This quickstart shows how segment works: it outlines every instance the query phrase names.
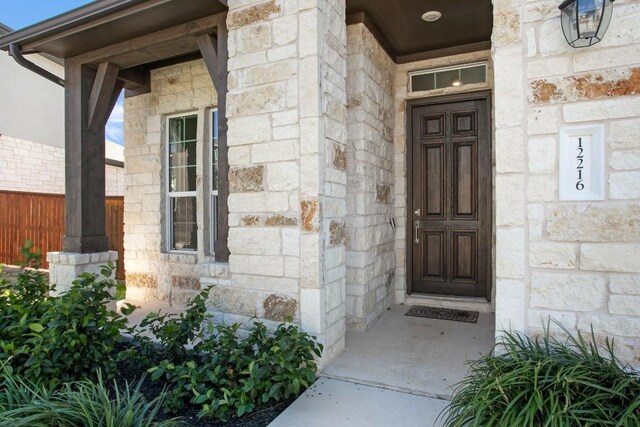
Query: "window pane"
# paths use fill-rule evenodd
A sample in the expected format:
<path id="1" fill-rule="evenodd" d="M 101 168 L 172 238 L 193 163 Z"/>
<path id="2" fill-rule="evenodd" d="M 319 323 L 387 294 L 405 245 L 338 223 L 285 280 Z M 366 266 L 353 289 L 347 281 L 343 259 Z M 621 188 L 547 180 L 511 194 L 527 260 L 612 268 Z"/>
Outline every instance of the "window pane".
<path id="1" fill-rule="evenodd" d="M 465 68 L 460 70 L 461 78 L 461 83 L 464 84 L 482 83 L 486 82 L 486 68 L 483 66 L 476 66 L 478 67 Z"/>
<path id="2" fill-rule="evenodd" d="M 216 191 L 218 188 L 218 130 L 218 112 L 213 110 L 212 115 L 212 128 L 211 132 L 212 136 L 212 147 L 211 151 L 212 163 L 211 175 L 212 179 L 211 187 L 212 191 Z"/>
<path id="3" fill-rule="evenodd" d="M 182 116 L 177 118 L 173 118 L 169 119 L 169 142 L 184 141 L 184 125 Z"/>
<path id="4" fill-rule="evenodd" d="M 195 140 L 197 137 L 197 118 L 198 117 L 195 115 L 184 117 L 185 123 L 185 129 L 184 140 Z"/>
<path id="5" fill-rule="evenodd" d="M 431 90 L 435 89 L 435 81 L 433 72 L 428 74 L 423 74 L 415 75 L 411 76 L 412 81 L 411 82 L 411 87 L 412 91 L 420 91 Z"/>
<path id="6" fill-rule="evenodd" d="M 211 231 L 210 250 L 213 255 L 215 248 L 215 243 L 217 240 L 217 205 L 218 195 L 211 195 Z"/>
<path id="7" fill-rule="evenodd" d="M 171 199 L 172 223 L 172 249 L 177 250 L 197 250 L 197 242 L 196 197 L 176 197 Z"/>
<path id="8" fill-rule="evenodd" d="M 460 79 L 459 70 L 450 70 L 448 71 L 442 71 L 436 73 L 436 88 L 444 88 L 452 86 L 460 86 Z"/>
<path id="9" fill-rule="evenodd" d="M 196 191 L 196 143 L 193 142 L 170 143 L 169 164 L 169 177 L 170 191 Z"/>

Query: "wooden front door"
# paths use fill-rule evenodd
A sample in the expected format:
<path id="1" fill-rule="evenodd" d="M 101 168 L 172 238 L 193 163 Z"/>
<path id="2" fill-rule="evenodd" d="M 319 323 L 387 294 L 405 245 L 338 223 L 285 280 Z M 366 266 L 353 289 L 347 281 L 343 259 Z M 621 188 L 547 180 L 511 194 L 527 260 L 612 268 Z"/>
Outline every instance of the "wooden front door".
<path id="1" fill-rule="evenodd" d="M 408 227 L 411 227 L 410 256 L 408 260 L 411 273 L 410 293 L 421 293 L 490 298 L 491 246 L 491 174 L 492 168 L 491 155 L 489 94 L 483 94 L 474 96 L 441 98 L 426 105 L 409 105 L 409 111 L 411 133 L 408 140 L 410 144 L 410 206 Z"/>

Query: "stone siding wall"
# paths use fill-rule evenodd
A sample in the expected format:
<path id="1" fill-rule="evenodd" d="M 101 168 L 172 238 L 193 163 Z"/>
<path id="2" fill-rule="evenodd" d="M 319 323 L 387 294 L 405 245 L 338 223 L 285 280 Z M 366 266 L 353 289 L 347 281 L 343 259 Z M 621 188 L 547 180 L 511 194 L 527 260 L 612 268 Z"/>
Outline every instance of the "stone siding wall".
<path id="1" fill-rule="evenodd" d="M 640 366 L 640 180 L 640 36 L 637 31 L 640 20 L 640 4 L 633 1 L 615 1 L 610 27 L 602 42 L 585 49 L 573 49 L 566 42 L 562 33 L 556 1 L 494 1 L 494 57 L 496 81 L 495 114 L 496 135 L 497 281 L 497 328 L 541 332 L 543 322 L 550 316 L 569 328 L 589 332 L 592 325 L 597 336 L 614 336 L 621 356 L 636 366 Z M 605 124 L 605 201 L 560 202 L 558 192 L 558 131 L 562 126 Z"/>
<path id="2" fill-rule="evenodd" d="M 65 194 L 65 168 L 64 149 L 4 135 L 0 135 L 0 190 L 60 194 Z M 124 169 L 106 165 L 105 169 L 106 173 L 106 196 L 124 196 Z"/>
<path id="3" fill-rule="evenodd" d="M 394 232 L 389 220 L 394 216 L 394 150 L 393 146 L 395 65 L 363 23 L 347 27 L 348 40 L 347 79 L 348 103 L 348 141 L 346 153 L 336 151 L 336 162 L 347 170 L 347 207 L 348 213 L 346 227 L 347 251 L 347 281 L 346 294 L 347 320 L 349 328 L 364 330 L 394 302 L 393 278 L 395 267 Z"/>
<path id="4" fill-rule="evenodd" d="M 345 251 L 343 234 L 346 211 L 346 174 L 343 168 L 335 166 L 334 153 L 344 151 L 346 139 L 346 34 L 344 1 L 230 0 L 227 24 L 229 31 L 229 67 L 227 104 L 229 159 L 229 264 L 215 263 L 203 248 L 196 254 L 170 253 L 165 248 L 164 130 L 166 114 L 198 110 L 200 124 L 217 99 L 202 60 L 152 71 L 152 93 L 127 99 L 125 103 L 125 130 L 127 169 L 127 194 L 125 202 L 125 242 L 128 291 L 131 297 L 165 302 L 178 305 L 205 284 L 216 284 L 208 305 L 225 321 L 242 321 L 255 317 L 276 321 L 291 317 L 325 344 L 325 361 L 333 358 L 344 346 Z M 198 166 L 197 203 L 203 206 L 208 179 L 206 167 Z M 198 242 L 206 242 L 208 212 L 203 208 L 198 213 Z M 199 166 L 207 157 L 206 150 L 199 150 Z M 202 144 L 209 136 L 203 128 L 198 142 Z"/>

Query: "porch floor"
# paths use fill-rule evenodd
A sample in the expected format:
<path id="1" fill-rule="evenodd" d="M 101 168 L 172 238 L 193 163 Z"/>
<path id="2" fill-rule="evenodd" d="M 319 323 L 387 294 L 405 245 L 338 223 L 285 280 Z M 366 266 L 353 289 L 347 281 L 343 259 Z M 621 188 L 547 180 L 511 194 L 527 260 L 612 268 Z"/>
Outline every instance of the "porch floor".
<path id="1" fill-rule="evenodd" d="M 347 331 L 345 351 L 320 374 L 325 377 L 402 391 L 425 396 L 449 399 L 452 393 L 452 386 L 464 378 L 467 368 L 465 363 L 491 351 L 494 341 L 494 314 L 480 313 L 478 323 L 469 323 L 404 316 L 405 312 L 409 309 L 410 305 L 394 305 L 365 332 Z"/>

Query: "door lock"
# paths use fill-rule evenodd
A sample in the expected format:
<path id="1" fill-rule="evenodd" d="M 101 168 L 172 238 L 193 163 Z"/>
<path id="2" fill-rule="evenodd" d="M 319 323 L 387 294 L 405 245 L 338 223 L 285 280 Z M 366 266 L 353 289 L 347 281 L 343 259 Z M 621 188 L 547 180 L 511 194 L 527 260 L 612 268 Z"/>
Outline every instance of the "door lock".
<path id="1" fill-rule="evenodd" d="M 416 209 L 414 212 L 414 214 L 416 217 L 420 217 L 421 213 L 421 210 L 420 209 Z"/>
<path id="2" fill-rule="evenodd" d="M 414 242 L 415 244 L 419 244 L 419 235 L 420 221 L 418 220 L 414 220 Z"/>

